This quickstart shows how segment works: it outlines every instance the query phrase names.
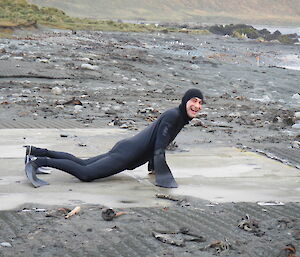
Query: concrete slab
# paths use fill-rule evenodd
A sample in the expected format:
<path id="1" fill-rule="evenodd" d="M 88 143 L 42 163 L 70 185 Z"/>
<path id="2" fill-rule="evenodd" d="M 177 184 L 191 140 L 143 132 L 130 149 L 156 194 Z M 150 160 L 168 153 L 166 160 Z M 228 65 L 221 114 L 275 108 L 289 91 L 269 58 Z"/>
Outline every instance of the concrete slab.
<path id="1" fill-rule="evenodd" d="M 84 158 L 102 153 L 110 149 L 118 140 L 130 136 L 134 132 L 118 129 L 25 129 L 2 129 L 0 143 L 0 210 L 11 209 L 25 203 L 58 205 L 99 204 L 111 207 L 131 207 L 138 206 L 142 207 L 168 205 L 168 201 L 155 198 L 156 193 L 183 195 L 189 195 L 215 202 L 248 201 L 246 202 L 267 201 L 300 202 L 300 171 L 296 169 L 260 155 L 228 147 L 207 147 L 201 146 L 191 149 L 187 152 L 171 152 L 167 154 L 168 163 L 179 185 L 178 189 L 167 189 L 154 186 L 154 175 L 148 175 L 146 164 L 133 171 L 126 171 L 114 176 L 89 183 L 84 183 L 65 173 L 55 170 L 49 175 L 40 175 L 42 179 L 48 181 L 50 185 L 35 189 L 27 180 L 24 171 L 24 150 L 21 145 L 30 144 L 57 150 L 67 151 Z M 79 143 L 86 144 L 86 147 L 79 146 Z M 68 137 L 61 137 L 62 133 Z"/>

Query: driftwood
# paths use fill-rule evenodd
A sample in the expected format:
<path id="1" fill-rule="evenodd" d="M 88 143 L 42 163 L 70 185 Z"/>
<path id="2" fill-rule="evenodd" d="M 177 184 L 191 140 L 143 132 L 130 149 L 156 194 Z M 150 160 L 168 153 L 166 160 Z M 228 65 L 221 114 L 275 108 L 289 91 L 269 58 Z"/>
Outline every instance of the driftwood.
<path id="1" fill-rule="evenodd" d="M 82 207 L 78 206 L 76 207 L 65 216 L 65 219 L 67 219 L 79 213 L 81 209 L 81 208 Z"/>

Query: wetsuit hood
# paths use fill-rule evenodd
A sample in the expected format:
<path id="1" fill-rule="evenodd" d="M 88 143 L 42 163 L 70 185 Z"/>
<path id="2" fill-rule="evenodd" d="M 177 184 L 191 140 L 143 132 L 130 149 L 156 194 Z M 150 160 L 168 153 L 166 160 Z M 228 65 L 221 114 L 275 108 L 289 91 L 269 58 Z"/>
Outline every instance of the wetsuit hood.
<path id="1" fill-rule="evenodd" d="M 190 120 L 192 120 L 193 119 L 189 117 L 186 110 L 186 105 L 188 101 L 194 97 L 198 97 L 199 98 L 203 101 L 204 100 L 203 95 L 200 90 L 196 89 L 189 89 L 184 95 L 182 99 L 182 101 L 180 105 L 179 106 L 180 111 L 183 116 L 183 117 L 187 124 Z"/>

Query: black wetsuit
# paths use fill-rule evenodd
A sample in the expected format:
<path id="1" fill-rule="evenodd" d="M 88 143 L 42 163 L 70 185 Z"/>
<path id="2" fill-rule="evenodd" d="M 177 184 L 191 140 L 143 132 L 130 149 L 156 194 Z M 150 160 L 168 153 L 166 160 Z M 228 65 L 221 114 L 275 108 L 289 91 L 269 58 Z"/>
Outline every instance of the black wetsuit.
<path id="1" fill-rule="evenodd" d="M 131 170 L 148 162 L 148 170 L 155 170 L 156 178 L 156 185 L 166 187 L 178 187 L 166 162 L 165 155 L 165 150 L 169 143 L 174 139 L 184 126 L 188 123 L 190 119 L 187 115 L 186 110 L 186 102 L 193 97 L 199 97 L 202 99 L 204 98 L 198 89 L 193 91 L 189 90 L 183 98 L 180 106 L 166 111 L 153 123 L 133 137 L 119 141 L 109 152 L 86 160 L 78 158 L 68 153 L 52 151 L 45 149 L 33 147 L 32 154 L 38 158 L 34 162 L 38 167 L 43 166 L 52 167 L 66 172 L 73 175 L 83 181 L 89 181 L 110 176 L 125 170 Z"/>

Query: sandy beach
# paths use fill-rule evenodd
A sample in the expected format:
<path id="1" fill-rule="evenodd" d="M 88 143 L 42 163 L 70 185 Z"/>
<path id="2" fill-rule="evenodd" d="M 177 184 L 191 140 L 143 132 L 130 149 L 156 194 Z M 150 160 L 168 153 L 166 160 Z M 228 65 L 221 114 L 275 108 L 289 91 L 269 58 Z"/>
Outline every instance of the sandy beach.
<path id="1" fill-rule="evenodd" d="M 16 39 L 0 39 L 0 129 L 69 128 L 114 128 L 122 130 L 129 136 L 144 128 L 166 110 L 179 105 L 183 93 L 190 88 L 198 88 L 204 93 L 205 101 L 203 111 L 184 129 L 176 140 L 175 152 L 208 147 L 234 147 L 259 154 L 300 170 L 300 116 L 300 97 L 299 44 L 286 45 L 275 42 L 265 42 L 212 35 L 199 35 L 184 33 L 135 33 L 101 32 L 44 30 L 36 33 L 19 32 Z M 13 237 L 13 244 L 0 246 L 0 256 L 216 256 L 297 256 L 288 244 L 299 248 L 300 232 L 299 201 L 287 203 L 283 206 L 262 206 L 248 202 L 212 204 L 199 198 L 188 197 L 164 208 L 138 207 L 119 210 L 129 213 L 110 222 L 103 221 L 100 214 L 105 206 L 84 206 L 83 211 L 66 222 L 63 211 L 57 211 L 61 206 L 34 206 L 27 204 L 14 210 L 0 211 L 0 243 Z M 161 237 L 171 239 L 174 245 L 158 241 L 156 232 Z M 183 227 L 188 229 L 191 235 L 181 232 Z M 24 143 L 31 143 L 24 134 Z"/>
<path id="2" fill-rule="evenodd" d="M 16 40 L 2 39 L 0 44 L 1 54 L 0 58 L 1 72 L 1 111 L 0 118 L 2 127 L 22 127 L 22 120 L 33 129 L 39 121 L 46 124 L 61 120 L 70 120 L 86 127 L 104 127 L 111 126 L 134 130 L 141 129 L 167 109 L 179 105 L 182 94 L 189 88 L 196 87 L 203 91 L 206 103 L 199 117 L 186 131 L 193 136 L 185 138 L 183 144 L 221 144 L 248 147 L 268 152 L 272 148 L 280 158 L 286 159 L 287 155 L 299 154 L 298 149 L 292 148 L 299 139 L 299 130 L 291 128 L 296 122 L 294 115 L 299 109 L 299 70 L 282 68 L 287 66 L 298 65 L 295 60 L 299 59 L 299 45 L 285 45 L 277 43 L 262 43 L 251 40 L 243 40 L 213 35 L 164 34 L 81 32 L 74 34 L 56 31 L 23 36 Z M 294 158 L 290 161 L 295 165 L 299 165 L 299 161 Z"/>

